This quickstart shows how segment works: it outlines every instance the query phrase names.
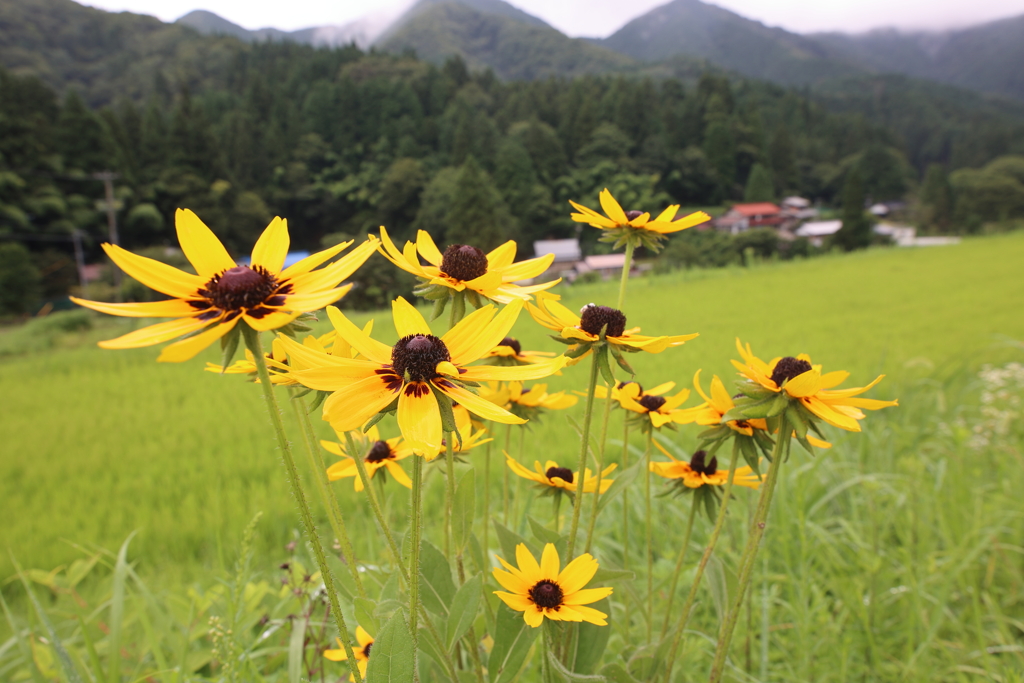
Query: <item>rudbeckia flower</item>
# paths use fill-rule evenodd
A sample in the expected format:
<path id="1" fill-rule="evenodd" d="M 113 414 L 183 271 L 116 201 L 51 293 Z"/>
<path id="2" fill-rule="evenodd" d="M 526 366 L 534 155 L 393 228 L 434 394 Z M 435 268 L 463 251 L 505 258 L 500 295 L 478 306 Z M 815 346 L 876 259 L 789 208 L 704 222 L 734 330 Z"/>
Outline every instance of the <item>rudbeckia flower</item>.
<path id="1" fill-rule="evenodd" d="M 496 365 L 527 365 L 549 359 L 557 355 L 551 352 L 524 351 L 519 341 L 512 337 L 506 337 L 483 357 Z"/>
<path id="2" fill-rule="evenodd" d="M 744 362 L 733 360 L 733 364 L 747 380 L 765 391 L 777 394 L 784 393 L 791 399 L 795 399 L 812 414 L 829 424 L 848 431 L 857 432 L 862 431 L 858 421 L 866 418 L 860 408 L 872 410 L 898 405 L 898 401 L 886 401 L 856 397 L 872 388 L 883 379 L 885 375 L 880 375 L 867 386 L 837 390 L 831 390 L 849 378 L 849 373 L 845 371 L 834 371 L 822 375 L 821 365 L 812 365 L 810 358 L 806 353 L 793 357 L 778 357 L 767 363 L 754 355 L 748 343 L 745 347 L 738 338 L 735 343 Z"/>
<path id="3" fill-rule="evenodd" d="M 356 634 L 358 646 L 353 648 L 353 650 L 361 677 L 365 680 L 370 655 L 374 640 L 365 629 L 357 625 Z M 340 639 L 337 639 L 338 645 L 338 649 L 329 649 L 324 652 L 324 657 L 332 661 L 338 662 L 347 660 L 347 655 L 342 644 Z M 349 680 L 355 680 L 349 673 Z"/>
<path id="4" fill-rule="evenodd" d="M 496 383 L 490 383 L 481 393 L 485 398 L 517 415 L 526 419 L 532 419 L 544 410 L 562 410 L 576 405 L 578 398 L 563 391 L 552 393 L 547 393 L 547 384 L 536 384 L 526 390 L 522 382 L 514 381 L 502 386 Z"/>
<path id="5" fill-rule="evenodd" d="M 291 340 L 283 339 L 290 357 L 300 358 L 310 369 L 292 372 L 292 376 L 305 386 L 322 391 L 334 392 L 325 400 L 323 416 L 337 431 L 357 430 L 377 413 L 397 408 L 398 423 L 403 435 L 413 448 L 430 459 L 441 451 L 444 432 L 438 396 L 457 403 L 483 419 L 510 424 L 522 424 L 524 420 L 496 406 L 466 388 L 464 382 L 536 379 L 548 376 L 565 365 L 566 359 L 562 357 L 529 366 L 503 367 L 486 365 L 469 367 L 506 336 L 518 317 L 523 303 L 517 300 L 497 312 L 491 304 L 472 313 L 441 337 L 434 336 L 421 314 L 401 297 L 393 302 L 393 316 L 399 339 L 392 348 L 369 337 L 334 307 L 328 307 L 328 314 L 337 331 L 363 358 L 352 359 L 316 353 Z"/>
<path id="6" fill-rule="evenodd" d="M 501 557 L 497 557 L 505 569 L 493 568 L 493 574 L 498 583 L 509 592 L 499 591 L 493 593 L 512 609 L 523 612 L 524 620 L 531 627 L 541 626 L 544 617 L 556 621 L 585 622 L 603 626 L 607 624 L 607 615 L 586 605 L 596 602 L 610 595 L 614 589 L 610 587 L 583 589 L 597 572 L 598 564 L 589 553 L 581 555 L 560 570 L 560 559 L 554 545 L 549 543 L 544 547 L 539 565 L 525 544 L 519 544 L 516 549 L 517 566 L 512 566 Z"/>
<path id="7" fill-rule="evenodd" d="M 175 215 L 177 235 L 182 250 L 196 271 L 194 275 L 157 261 L 134 254 L 115 245 L 103 244 L 106 254 L 126 273 L 143 284 L 170 297 L 166 300 L 143 303 L 107 303 L 71 298 L 77 304 L 111 315 L 150 318 L 168 317 L 174 319 L 134 331 L 115 339 L 99 342 L 101 348 L 122 349 L 149 346 L 187 335 L 194 335 L 166 347 L 157 360 L 167 362 L 181 362 L 189 359 L 234 329 L 241 320 L 257 331 L 273 330 L 289 324 L 302 314 L 320 309 L 344 296 L 352 286 L 335 286 L 351 275 L 376 250 L 376 238 L 372 237 L 343 258 L 321 269 L 313 270 L 349 246 L 353 242 L 346 242 L 312 255 L 287 268 L 283 267 L 290 243 L 286 221 L 276 217 L 261 235 L 252 252 L 250 266 L 238 266 L 211 230 L 192 211 L 179 209 Z"/>
<path id="8" fill-rule="evenodd" d="M 605 215 L 571 201 L 570 204 L 580 213 L 571 213 L 572 221 L 588 224 L 605 232 L 599 241 L 614 242 L 616 248 L 626 244 L 634 246 L 642 245 L 656 252 L 660 250 L 662 242 L 667 239 L 668 234 L 692 227 L 709 220 L 710 216 L 703 212 L 696 212 L 675 220 L 679 205 L 671 205 L 651 221 L 650 213 L 636 210 L 625 212 L 606 187 L 598 196 Z"/>
<path id="9" fill-rule="evenodd" d="M 640 327 L 626 329 L 626 316 L 620 311 L 611 307 L 589 304 L 582 309 L 581 315 L 577 315 L 550 296 L 538 295 L 536 305 L 527 301 L 526 306 L 533 319 L 541 325 L 557 332 L 566 343 L 571 344 L 570 354 L 576 363 L 590 353 L 590 346 L 599 341 L 605 340 L 615 347 L 628 352 L 645 351 L 651 353 L 659 353 L 668 348 L 681 345 L 700 335 L 694 334 L 654 337 L 639 335 Z"/>
<path id="10" fill-rule="evenodd" d="M 708 458 L 706 452 L 702 450 L 696 451 L 689 462 L 676 459 L 665 449 L 655 442 L 664 455 L 670 458 L 670 462 L 651 462 L 650 467 L 651 472 L 665 478 L 679 480 L 686 488 L 697 489 L 703 486 L 723 486 L 728 482 L 729 470 L 718 470 L 716 457 Z M 754 473 L 750 466 L 736 468 L 734 480 L 735 485 L 756 489 L 761 485 L 762 477 Z"/>
<path id="11" fill-rule="evenodd" d="M 418 231 L 416 243 L 407 242 L 403 251 L 399 251 L 382 225 L 380 252 L 396 266 L 423 280 L 425 285 L 446 288 L 454 292 L 470 291 L 498 303 L 506 304 L 516 300 L 529 300 L 532 294 L 555 286 L 560 280 L 536 285 L 520 286 L 513 283 L 538 276 L 547 270 L 555 257 L 551 254 L 513 264 L 518 246 L 511 240 L 486 254 L 472 245 L 450 244 L 442 254 L 426 231 Z M 421 265 L 419 256 L 430 265 Z"/>
<path id="12" fill-rule="evenodd" d="M 385 440 L 381 439 L 377 427 L 373 426 L 366 433 L 356 432 L 354 442 L 361 450 L 357 455 L 363 459 L 368 478 L 372 479 L 380 469 L 384 468 L 403 486 L 411 489 L 411 481 L 398 462 L 414 454 L 414 450 L 400 437 Z M 329 452 L 343 459 L 327 468 L 328 480 L 334 481 L 353 476 L 355 491 L 360 492 L 364 487 L 352 455 L 343 444 L 347 443 L 344 433 L 338 433 L 339 442 L 321 440 L 321 445 Z"/>
<path id="13" fill-rule="evenodd" d="M 574 473 L 570 468 L 560 467 L 555 461 L 549 460 L 542 466 L 540 461 L 535 461 L 534 471 L 528 470 L 505 452 L 508 467 L 518 476 L 535 482 L 544 487 L 550 487 L 557 492 L 566 491 L 573 494 L 577 487 L 578 472 Z M 597 490 L 598 478 L 592 475 L 588 467 L 584 472 L 583 493 L 592 493 Z M 616 469 L 617 465 L 613 463 L 601 472 L 601 484 L 600 493 L 605 493 L 612 484 L 614 480 L 606 479 L 607 475 Z"/>
<path id="14" fill-rule="evenodd" d="M 684 389 L 667 399 L 664 395 L 675 387 L 675 382 L 667 382 L 646 391 L 637 382 L 626 382 L 612 388 L 612 396 L 623 408 L 635 414 L 646 424 L 658 429 L 670 423 L 685 424 L 692 422 L 692 418 L 684 411 L 677 408 L 689 398 L 689 390 Z M 604 399 L 607 395 L 607 387 L 595 388 L 595 397 Z"/>

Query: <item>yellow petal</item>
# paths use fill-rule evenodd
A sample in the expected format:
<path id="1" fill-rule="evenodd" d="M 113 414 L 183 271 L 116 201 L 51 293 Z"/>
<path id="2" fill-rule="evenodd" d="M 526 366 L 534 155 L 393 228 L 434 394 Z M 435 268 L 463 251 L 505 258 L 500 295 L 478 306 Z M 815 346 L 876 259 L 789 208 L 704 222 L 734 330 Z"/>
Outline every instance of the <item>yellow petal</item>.
<path id="1" fill-rule="evenodd" d="M 576 605 L 571 607 L 575 612 L 580 615 L 583 621 L 595 624 L 601 626 L 607 626 L 607 615 L 595 609 L 589 607 Z"/>
<path id="2" fill-rule="evenodd" d="M 493 576 L 500 585 L 513 593 L 520 594 L 526 594 L 531 586 L 525 582 L 522 578 L 509 572 L 494 568 L 492 571 Z"/>
<path id="3" fill-rule="evenodd" d="M 277 274 L 281 272 L 288 253 L 290 242 L 286 220 L 279 217 L 275 217 L 261 235 L 254 247 L 251 256 L 251 263 L 255 266 L 262 266 L 272 273 Z"/>
<path id="4" fill-rule="evenodd" d="M 452 362 L 461 366 L 472 362 L 484 356 L 502 340 L 506 337 L 515 323 L 524 303 L 520 301 L 515 301 L 502 308 L 488 325 L 476 335 L 458 357 L 452 354 Z M 456 328 L 465 323 L 468 318 L 461 321 Z"/>
<path id="5" fill-rule="evenodd" d="M 523 576 L 524 580 L 532 585 L 545 578 L 541 573 L 539 565 L 534 557 L 525 544 L 521 543 L 516 546 L 516 553 L 517 565 Z"/>
<path id="6" fill-rule="evenodd" d="M 290 281 L 296 294 L 303 294 L 334 287 L 354 273 L 377 249 L 375 240 L 368 240 L 357 247 L 341 258 L 323 268 L 294 276 Z"/>
<path id="7" fill-rule="evenodd" d="M 606 187 L 599 195 L 599 199 L 603 210 L 608 217 L 619 225 L 624 225 L 629 222 L 623 210 Z"/>
<path id="8" fill-rule="evenodd" d="M 341 243 L 329 248 L 315 253 L 299 261 L 285 269 L 280 273 L 279 280 L 285 280 L 309 272 L 323 263 L 329 260 L 352 244 L 354 240 L 349 240 Z"/>
<path id="9" fill-rule="evenodd" d="M 183 362 L 189 360 L 233 329 L 238 321 L 238 317 L 229 322 L 219 324 L 210 329 L 192 337 L 174 343 L 164 348 L 158 358 L 158 362 Z"/>
<path id="10" fill-rule="evenodd" d="M 509 266 L 513 263 L 517 249 L 516 241 L 509 240 L 487 254 L 487 260 L 488 262 L 487 271 L 499 271 Z"/>
<path id="11" fill-rule="evenodd" d="M 543 550 L 540 565 L 540 571 L 542 575 L 550 580 L 555 581 L 559 575 L 560 565 L 560 559 L 557 550 L 553 544 L 547 543 Z"/>
<path id="12" fill-rule="evenodd" d="M 485 329 L 496 313 L 496 307 L 492 305 L 487 305 L 466 316 L 462 321 L 442 336 L 441 339 L 445 344 L 454 363 L 461 364 L 463 359 L 467 357 L 469 352 L 476 344 L 476 340 L 481 330 Z"/>
<path id="13" fill-rule="evenodd" d="M 332 393 L 324 402 L 323 415 L 325 420 L 329 421 L 334 429 L 341 432 L 359 429 L 370 418 L 393 401 L 397 392 L 391 388 L 379 376 L 375 375 L 352 383 L 346 389 Z"/>
<path id="14" fill-rule="evenodd" d="M 374 641 L 373 637 L 361 626 L 357 626 L 356 631 L 356 637 L 361 649 L 364 649 L 366 646 Z"/>
<path id="15" fill-rule="evenodd" d="M 613 592 L 613 587 L 600 587 L 602 588 L 584 589 L 566 595 L 564 599 L 565 604 L 576 606 L 589 604 L 605 598 Z"/>
<path id="16" fill-rule="evenodd" d="M 200 277 L 207 279 L 218 273 L 236 266 L 235 262 L 229 255 L 221 242 L 213 233 L 198 217 L 195 213 L 187 209 L 178 209 L 175 214 L 176 231 L 181 249 Z"/>
<path id="17" fill-rule="evenodd" d="M 429 263 L 436 267 L 440 267 L 443 260 L 443 255 L 438 248 L 430 235 L 426 231 L 418 230 L 417 237 L 416 248 L 420 255 Z"/>
<path id="18" fill-rule="evenodd" d="M 427 383 L 423 382 L 411 382 L 404 386 L 399 395 L 398 412 L 398 423 L 404 438 L 416 447 L 422 447 L 432 455 L 440 450 L 442 438 L 442 426 L 439 406 Z"/>
<path id="19" fill-rule="evenodd" d="M 431 335 L 431 329 L 421 314 L 401 296 L 392 302 L 393 319 L 399 338 L 415 335 Z"/>
<path id="20" fill-rule="evenodd" d="M 814 395 L 821 389 L 821 376 L 819 371 L 813 369 L 804 372 L 785 383 L 785 389 L 786 393 L 795 398 L 801 398 Z"/>
<path id="21" fill-rule="evenodd" d="M 302 314 L 302 311 L 286 312 L 278 310 L 259 318 L 252 317 L 247 311 L 242 316 L 249 325 L 254 329 L 258 331 L 268 331 L 280 328 L 288 324 L 293 321 Z"/>
<path id="22" fill-rule="evenodd" d="M 105 243 L 101 246 L 113 262 L 128 275 L 148 287 L 167 295 L 181 299 L 197 298 L 197 292 L 209 279 L 181 271 L 174 267 L 155 260 L 134 254 L 118 246 Z"/>
<path id="23" fill-rule="evenodd" d="M 336 307 L 328 306 L 327 310 L 329 318 L 341 337 L 347 341 L 365 357 L 381 364 L 391 364 L 392 348 L 371 338 L 355 325 Z"/>
<path id="24" fill-rule="evenodd" d="M 572 594 L 582 589 L 593 577 L 597 573 L 598 563 L 590 554 L 586 553 L 576 558 L 565 567 L 558 576 L 558 583 L 564 594 Z"/>
<path id="25" fill-rule="evenodd" d="M 197 315 L 200 311 L 190 305 L 187 300 L 177 299 L 171 299 L 153 302 L 135 303 L 114 303 L 98 302 L 80 299 L 73 296 L 69 299 L 74 303 L 107 314 L 128 317 L 144 317 L 148 318 L 169 317 L 183 317 Z"/>
<path id="26" fill-rule="evenodd" d="M 113 349 L 119 349 L 138 348 L 157 344 L 201 329 L 209 325 L 210 321 L 204 321 L 193 318 L 183 318 L 168 321 L 149 326 L 129 333 L 117 338 L 99 342 L 100 348 Z"/>
<path id="27" fill-rule="evenodd" d="M 342 287 L 309 294 L 296 294 L 286 295 L 282 308 L 294 312 L 310 312 L 320 310 L 326 306 L 336 302 L 347 294 L 351 289 L 353 285 L 349 284 Z"/>
<path id="28" fill-rule="evenodd" d="M 434 385 L 442 392 L 481 418 L 505 424 L 524 424 L 526 420 L 516 416 L 491 402 L 465 389 L 444 380 L 434 380 Z"/>
<path id="29" fill-rule="evenodd" d="M 473 381 L 486 381 L 490 380 L 501 381 L 540 379 L 554 375 L 568 364 L 570 359 L 564 356 L 558 357 L 523 366 L 475 366 L 464 368 L 460 376 L 462 380 Z"/>

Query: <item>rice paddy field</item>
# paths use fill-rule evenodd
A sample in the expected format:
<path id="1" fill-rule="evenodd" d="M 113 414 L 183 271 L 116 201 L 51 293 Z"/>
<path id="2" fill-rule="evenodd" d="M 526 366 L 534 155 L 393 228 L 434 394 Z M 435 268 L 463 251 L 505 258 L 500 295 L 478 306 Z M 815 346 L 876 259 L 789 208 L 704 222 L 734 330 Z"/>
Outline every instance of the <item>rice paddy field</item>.
<path id="1" fill-rule="evenodd" d="M 826 370 L 848 369 L 854 387 L 886 374 L 871 397 L 900 400 L 900 407 L 869 414 L 863 434 L 828 433 L 835 447 L 812 458 L 797 448 L 784 468 L 747 613 L 737 632 L 729 675 L 733 680 L 786 681 L 1017 681 L 1024 670 L 1024 405 L 1024 289 L 1024 233 L 1010 233 L 932 249 L 888 249 L 747 268 L 683 271 L 631 280 L 625 307 L 629 322 L 649 334 L 701 333 L 681 348 L 629 357 L 645 387 L 670 380 L 689 388 L 696 369 L 730 379 L 737 336 L 764 358 L 806 352 Z M 302 553 L 297 516 L 258 390 L 242 378 L 201 371 L 205 361 L 219 361 L 215 351 L 183 365 L 156 364 L 154 349 L 113 352 L 96 348 L 94 342 L 130 330 L 131 321 L 100 320 L 94 329 L 70 333 L 36 351 L 28 328 L 0 331 L 0 589 L 21 624 L 33 621 L 13 564 L 45 573 L 106 549 L 114 553 L 134 533 L 125 558 L 137 582 L 128 592 L 128 615 L 121 641 L 138 653 L 180 652 L 187 669 L 201 671 L 205 627 L 178 640 L 153 634 L 165 622 L 144 617 L 147 604 L 192 623 L 216 601 L 201 600 L 238 572 L 242 532 L 258 512 L 246 574 L 252 585 L 278 584 L 278 565 Z M 679 681 L 704 676 L 744 538 L 742 523 L 729 526 L 703 585 Z M 521 460 L 575 461 L 579 441 L 560 413 L 530 426 Z M 385 553 L 367 508 L 347 480 L 333 485 L 361 558 Z M 657 575 L 669 576 L 689 504 L 679 498 L 658 497 Z M 622 497 L 608 505 L 598 522 L 594 555 L 611 566 L 623 566 Z M 99 611 L 109 598 L 116 557 L 100 553 L 98 565 L 76 588 L 80 605 Z M 530 515 L 547 523 L 551 506 L 521 482 L 514 491 L 510 527 L 528 536 Z M 617 282 L 557 289 L 572 310 L 589 302 L 614 304 Z M 514 332 L 526 349 L 561 351 L 525 313 Z M 0 681 L 20 677 L 9 623 L 0 622 Z M 426 515 L 440 514 L 443 483 L 440 467 L 427 466 Z M 626 581 L 616 592 L 615 621 L 635 620 L 638 596 Z M 388 513 L 396 529 L 405 528 L 407 492 L 388 483 Z M 584 388 L 587 367 L 578 365 L 547 382 L 552 390 Z M 491 500 L 501 508 L 501 427 L 492 456 Z M 67 592 L 47 590 L 39 579 L 40 588 L 60 618 L 74 621 Z M 698 430 L 685 427 L 666 436 L 665 445 L 689 454 Z M 352 316 L 360 323 L 373 316 L 377 338 L 392 339 L 390 313 Z M 611 415 L 611 453 L 621 452 L 621 415 Z M 691 559 L 695 561 L 711 524 L 698 520 Z M 628 631 L 613 623 L 609 652 L 621 651 Z M 637 495 L 627 503 L 635 534 L 643 514 Z M 467 456 L 459 471 L 481 467 L 482 449 Z M 745 520 L 752 497 L 740 495 L 735 517 Z M 293 680 L 294 670 L 282 664 L 280 680 Z M 317 423 L 320 438 L 334 437 L 328 425 Z M 192 680 L 175 676 L 154 674 L 148 680 Z M 518 429 L 507 447 L 519 455 Z M 390 437 L 396 428 L 386 420 L 381 429 Z M 583 403 L 567 412 L 579 420 Z"/>

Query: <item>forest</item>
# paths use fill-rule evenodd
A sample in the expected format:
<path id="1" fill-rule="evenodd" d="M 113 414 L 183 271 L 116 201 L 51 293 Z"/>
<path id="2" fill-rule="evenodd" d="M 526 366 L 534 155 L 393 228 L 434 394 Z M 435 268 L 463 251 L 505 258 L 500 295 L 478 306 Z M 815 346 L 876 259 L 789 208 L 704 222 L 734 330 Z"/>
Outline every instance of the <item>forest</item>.
<path id="1" fill-rule="evenodd" d="M 241 46 L 217 68 L 216 86 L 198 88 L 157 74 L 145 97 L 119 97 L 109 105 L 92 109 L 74 87 L 60 93 L 35 76 L 19 76 L 0 69 L 0 238 L 0 269 L 11 293 L 0 304 L 6 314 L 30 313 L 40 300 L 60 300 L 77 282 L 70 237 L 78 232 L 89 263 L 100 258 L 99 244 L 108 237 L 103 185 L 93 174 L 113 171 L 120 240 L 125 247 L 174 261 L 171 217 L 176 207 L 193 208 L 236 253 L 242 253 L 275 214 L 288 218 L 295 248 L 307 249 L 386 226 L 400 240 L 424 228 L 440 242 L 474 243 L 486 248 L 514 238 L 528 257 L 534 240 L 576 236 L 567 200 L 594 203 L 599 190 L 607 186 L 626 208 L 650 209 L 673 203 L 717 211 L 732 202 L 801 195 L 826 208 L 840 206 L 852 171 L 857 171 L 865 202 L 909 202 L 909 216 L 923 232 L 968 233 L 1024 217 L 1024 156 L 1024 118 L 1011 106 L 957 99 L 953 88 L 876 78 L 873 98 L 865 100 L 863 80 L 822 92 L 792 89 L 709 70 L 694 80 L 598 74 L 529 81 L 502 81 L 489 71 L 472 71 L 456 56 L 437 66 L 406 54 L 267 43 Z M 355 299 L 364 306 L 378 305 L 402 283 L 378 283 Z M 595 230 L 582 232 L 585 252 L 600 252 Z"/>

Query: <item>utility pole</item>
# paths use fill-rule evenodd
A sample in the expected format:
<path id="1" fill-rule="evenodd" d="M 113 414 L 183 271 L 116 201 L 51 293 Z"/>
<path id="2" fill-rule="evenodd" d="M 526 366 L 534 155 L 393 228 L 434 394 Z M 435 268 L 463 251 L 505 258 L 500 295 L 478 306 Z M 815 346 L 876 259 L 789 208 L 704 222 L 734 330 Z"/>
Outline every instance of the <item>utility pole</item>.
<path id="1" fill-rule="evenodd" d="M 98 209 L 101 204 L 107 213 L 108 225 L 108 239 L 111 244 L 119 246 L 119 240 L 116 213 L 118 206 L 114 196 L 113 181 L 119 178 L 118 174 L 107 171 L 92 174 L 93 179 L 104 181 L 105 193 L 105 201 L 97 203 Z M 122 275 L 120 269 L 115 266 L 113 269 L 116 292 L 114 297 L 117 302 L 121 302 L 121 293 Z"/>
<path id="2" fill-rule="evenodd" d="M 80 296 L 87 299 L 88 295 L 86 289 L 87 282 L 84 259 L 84 253 L 82 243 L 82 232 L 76 228 L 72 233 L 72 238 L 74 245 L 75 259 L 78 272 L 81 292 Z"/>

